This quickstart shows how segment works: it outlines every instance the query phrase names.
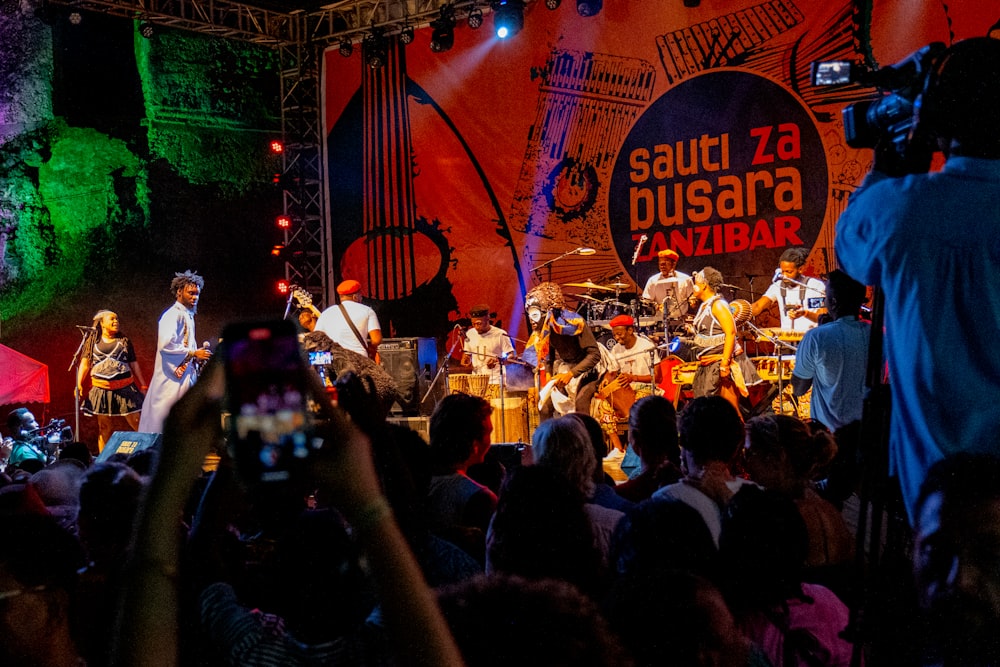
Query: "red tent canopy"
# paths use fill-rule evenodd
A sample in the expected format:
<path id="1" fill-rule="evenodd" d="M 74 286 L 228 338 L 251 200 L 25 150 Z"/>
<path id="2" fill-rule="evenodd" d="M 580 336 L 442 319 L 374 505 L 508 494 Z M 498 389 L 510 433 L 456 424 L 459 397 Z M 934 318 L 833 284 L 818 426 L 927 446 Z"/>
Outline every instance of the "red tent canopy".
<path id="1" fill-rule="evenodd" d="M 0 344 L 0 405 L 34 403 L 50 403 L 50 395 L 47 365 L 35 360 L 8 347 Z"/>

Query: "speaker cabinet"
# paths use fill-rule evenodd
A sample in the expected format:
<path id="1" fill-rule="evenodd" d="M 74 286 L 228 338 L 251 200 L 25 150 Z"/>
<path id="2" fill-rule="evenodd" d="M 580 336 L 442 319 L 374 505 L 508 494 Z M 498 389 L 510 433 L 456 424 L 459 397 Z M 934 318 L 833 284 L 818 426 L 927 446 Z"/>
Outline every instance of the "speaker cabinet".
<path id="1" fill-rule="evenodd" d="M 436 402 L 432 396 L 426 402 L 421 400 L 436 372 L 438 358 L 435 338 L 385 338 L 379 346 L 382 365 L 395 381 L 401 397 L 393 407 L 392 413 L 413 416 L 431 414 Z"/>
<path id="2" fill-rule="evenodd" d="M 109 438 L 100 454 L 96 457 L 95 462 L 105 462 L 117 453 L 128 455 L 159 445 L 162 434 L 125 431 L 116 431 Z"/>

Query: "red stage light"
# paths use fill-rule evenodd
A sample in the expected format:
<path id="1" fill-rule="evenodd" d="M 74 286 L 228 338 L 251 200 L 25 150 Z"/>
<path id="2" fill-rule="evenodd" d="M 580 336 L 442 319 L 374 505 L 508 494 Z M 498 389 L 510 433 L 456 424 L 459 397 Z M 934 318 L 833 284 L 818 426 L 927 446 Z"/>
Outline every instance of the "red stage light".
<path id="1" fill-rule="evenodd" d="M 285 246 L 282 244 L 277 244 L 272 247 L 271 254 L 276 257 L 281 256 L 282 252 L 285 250 Z"/>
<path id="2" fill-rule="evenodd" d="M 276 218 L 276 223 L 279 228 L 286 230 L 291 228 L 292 222 L 291 216 L 285 214 L 281 215 Z"/>
<path id="3" fill-rule="evenodd" d="M 282 279 L 277 282 L 277 290 L 280 295 L 287 295 L 289 291 L 289 280 Z"/>
<path id="4" fill-rule="evenodd" d="M 285 147 L 283 142 L 279 140 L 271 140 L 269 145 L 272 153 L 276 154 L 280 154 L 284 152 Z"/>

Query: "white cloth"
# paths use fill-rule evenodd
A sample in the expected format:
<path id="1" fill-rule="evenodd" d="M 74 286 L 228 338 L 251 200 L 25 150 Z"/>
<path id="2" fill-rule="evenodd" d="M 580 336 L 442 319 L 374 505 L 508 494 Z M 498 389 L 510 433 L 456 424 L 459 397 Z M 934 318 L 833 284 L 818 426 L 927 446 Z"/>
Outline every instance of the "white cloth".
<path id="1" fill-rule="evenodd" d="M 684 319 L 688 311 L 688 300 L 693 295 L 694 287 L 693 279 L 690 275 L 675 270 L 668 276 L 658 272 L 648 279 L 643 291 L 642 298 L 663 305 L 666 298 L 670 297 L 664 307 L 670 320 Z"/>
<path id="2" fill-rule="evenodd" d="M 192 362 L 188 364 L 180 378 L 175 375 L 176 369 L 184 362 L 188 355 L 199 347 L 196 339 L 194 313 L 179 302 L 175 303 L 162 314 L 158 325 L 157 348 L 153 372 L 143 404 L 138 432 L 161 433 L 165 419 L 174 403 L 194 384 L 197 378 L 196 365 Z"/>
<path id="3" fill-rule="evenodd" d="M 343 315 L 338 305 L 333 305 L 323 311 L 317 321 L 314 330 L 323 332 L 333 341 L 345 348 L 368 357 L 368 350 L 353 332 Z M 362 338 L 367 339 L 369 331 L 381 331 L 381 327 L 376 314 L 373 309 L 363 304 L 349 300 L 344 300 L 343 305 Z"/>
<path id="4" fill-rule="evenodd" d="M 491 326 L 485 334 L 481 334 L 473 327 L 467 330 L 463 351 L 470 355 L 474 373 L 481 375 L 490 375 L 490 384 L 500 384 L 501 378 L 501 369 L 499 363 L 492 369 L 488 368 L 487 363 L 490 358 L 496 358 L 506 355 L 514 356 L 514 350 L 507 332 L 499 328 Z"/>
<path id="5" fill-rule="evenodd" d="M 815 327 L 816 323 L 803 316 L 792 319 L 786 311 L 785 305 L 800 305 L 805 308 L 810 298 L 825 298 L 825 286 L 823 282 L 815 278 L 800 276 L 798 282 L 804 283 L 804 287 L 796 284 L 790 284 L 784 287 L 784 298 L 782 298 L 782 281 L 778 281 L 771 284 L 764 295 L 778 305 L 780 316 L 780 326 L 782 330 L 806 331 Z"/>

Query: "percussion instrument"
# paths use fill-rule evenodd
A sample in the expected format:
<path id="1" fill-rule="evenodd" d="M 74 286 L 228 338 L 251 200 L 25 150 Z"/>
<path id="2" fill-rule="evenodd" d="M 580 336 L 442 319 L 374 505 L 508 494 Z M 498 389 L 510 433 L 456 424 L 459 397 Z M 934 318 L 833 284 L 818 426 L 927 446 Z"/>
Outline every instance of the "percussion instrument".
<path id="1" fill-rule="evenodd" d="M 470 374 L 449 374 L 448 379 L 449 393 L 469 393 L 468 378 Z"/>
<path id="2" fill-rule="evenodd" d="M 779 379 L 779 357 L 773 356 L 754 357 L 752 360 L 756 367 L 758 373 L 763 380 L 770 382 L 777 382 Z M 791 355 L 780 357 L 780 379 L 785 382 L 790 381 L 794 370 L 795 358 Z"/>
<path id="3" fill-rule="evenodd" d="M 767 335 L 761 335 L 756 338 L 757 342 L 770 342 L 769 337 L 785 342 L 792 342 L 796 343 L 801 341 L 806 332 L 791 330 L 785 330 L 777 328 L 760 329 L 762 333 Z"/>
<path id="4" fill-rule="evenodd" d="M 606 287 L 592 282 L 588 280 L 584 282 L 570 283 L 565 283 L 561 286 L 568 287 L 579 287 L 588 289 L 593 290 L 614 291 L 614 288 Z"/>
<path id="5" fill-rule="evenodd" d="M 629 286 L 628 284 L 620 282 L 615 282 L 609 284 L 605 286 L 606 289 L 617 290 L 623 290 L 628 288 Z"/>
<path id="6" fill-rule="evenodd" d="M 671 368 L 671 374 L 674 384 L 682 386 L 692 384 L 696 373 L 700 365 L 698 362 L 690 362 L 676 365 Z"/>
<path id="7" fill-rule="evenodd" d="M 470 374 L 467 379 L 468 385 L 468 393 L 474 396 L 485 397 L 489 386 L 490 375 Z"/>
<path id="8" fill-rule="evenodd" d="M 742 299 L 737 299 L 730 302 L 730 310 L 733 315 L 736 327 L 741 327 L 749 321 L 752 315 L 752 306 L 749 301 Z"/>
<path id="9" fill-rule="evenodd" d="M 531 432 L 530 434 L 528 407 L 529 405 L 528 392 L 506 392 L 502 402 L 498 396 L 490 399 L 490 403 L 494 410 L 494 415 L 492 419 L 494 427 L 494 439 L 498 442 L 521 442 L 530 443 Z"/>

